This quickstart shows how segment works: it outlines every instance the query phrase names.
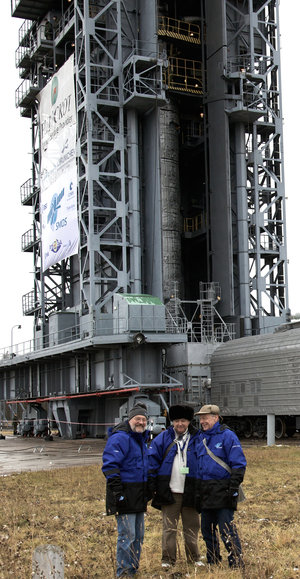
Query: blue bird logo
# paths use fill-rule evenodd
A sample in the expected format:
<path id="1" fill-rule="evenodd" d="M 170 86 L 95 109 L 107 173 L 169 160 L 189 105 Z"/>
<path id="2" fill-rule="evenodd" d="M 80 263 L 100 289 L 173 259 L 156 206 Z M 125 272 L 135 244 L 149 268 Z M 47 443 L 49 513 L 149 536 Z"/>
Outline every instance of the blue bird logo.
<path id="1" fill-rule="evenodd" d="M 57 215 L 58 211 L 61 207 L 60 202 L 62 198 L 64 195 L 64 189 L 62 189 L 61 193 L 58 195 L 55 193 L 52 198 L 49 211 L 47 218 L 47 223 L 51 222 L 50 223 L 51 228 L 53 228 L 57 219 Z"/>

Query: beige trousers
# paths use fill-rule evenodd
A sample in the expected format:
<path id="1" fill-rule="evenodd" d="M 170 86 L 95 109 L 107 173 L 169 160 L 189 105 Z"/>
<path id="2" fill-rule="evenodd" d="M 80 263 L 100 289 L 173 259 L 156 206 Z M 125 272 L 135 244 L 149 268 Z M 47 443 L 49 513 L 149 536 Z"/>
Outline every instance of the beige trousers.
<path id="1" fill-rule="evenodd" d="M 182 503 L 183 495 L 178 493 L 173 493 L 174 504 L 162 506 L 162 562 L 174 564 L 176 560 L 177 545 L 176 540 L 179 517 L 181 516 L 186 556 L 188 562 L 199 561 L 198 536 L 200 525 L 199 515 L 194 508 L 186 507 L 182 507 Z"/>

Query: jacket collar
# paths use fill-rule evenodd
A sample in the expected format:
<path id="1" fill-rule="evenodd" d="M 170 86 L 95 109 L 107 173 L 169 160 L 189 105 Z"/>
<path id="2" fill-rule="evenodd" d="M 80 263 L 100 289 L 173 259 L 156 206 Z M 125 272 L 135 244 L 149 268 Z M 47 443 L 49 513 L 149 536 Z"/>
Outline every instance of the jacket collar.
<path id="1" fill-rule="evenodd" d="M 194 436 L 198 431 L 199 433 L 199 429 L 196 427 L 191 423 L 190 423 L 188 427 L 188 431 L 191 436 Z M 168 429 L 171 435 L 171 436 L 173 440 L 176 436 L 176 434 L 173 426 L 169 426 Z"/>
<path id="2" fill-rule="evenodd" d="M 220 421 L 216 422 L 212 428 L 208 430 L 203 431 L 205 430 L 200 431 L 204 434 L 204 436 L 208 435 L 208 436 L 212 434 L 217 434 L 215 433 L 219 432 L 220 422 L 218 422 Z"/>
<path id="3" fill-rule="evenodd" d="M 125 420 L 113 427 L 111 434 L 113 434 L 117 432 L 124 432 L 135 438 L 139 439 L 143 439 L 147 440 L 149 436 L 149 430 L 146 429 L 143 433 L 137 433 L 132 430 L 129 424 L 129 420 Z"/>

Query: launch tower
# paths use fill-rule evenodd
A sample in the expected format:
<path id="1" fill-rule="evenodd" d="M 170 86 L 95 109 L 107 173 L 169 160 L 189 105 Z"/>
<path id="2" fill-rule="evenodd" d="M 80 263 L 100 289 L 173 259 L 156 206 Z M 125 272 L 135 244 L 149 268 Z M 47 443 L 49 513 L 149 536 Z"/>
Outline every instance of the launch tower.
<path id="1" fill-rule="evenodd" d="M 278 0 L 11 0 L 12 17 L 20 19 L 16 64 L 21 80 L 15 94 L 21 117 L 31 118 L 32 174 L 21 187 L 21 204 L 32 207 L 33 222 L 22 238 L 22 249 L 33 253 L 34 285 L 23 298 L 23 313 L 34 320 L 34 337 L 29 349 L 19 348 L 0 362 L 0 398 L 13 405 L 17 400 L 30 409 L 44 407 L 46 414 L 54 417 L 64 436 L 74 436 L 85 427 L 91 435 L 103 434 L 104 426 L 116 418 L 121 400 L 142 392 L 164 407 L 174 400 L 184 400 L 196 406 L 209 396 L 209 356 L 218 343 L 236 337 L 269 332 L 288 318 L 285 200 L 282 149 L 282 121 Z M 74 132 L 71 131 L 70 102 L 74 95 Z M 76 226 L 69 230 L 70 214 L 76 208 Z M 66 81 L 72 84 L 71 92 L 61 88 Z M 47 229 L 56 232 L 49 243 Z M 62 242 L 67 231 L 69 244 Z"/>

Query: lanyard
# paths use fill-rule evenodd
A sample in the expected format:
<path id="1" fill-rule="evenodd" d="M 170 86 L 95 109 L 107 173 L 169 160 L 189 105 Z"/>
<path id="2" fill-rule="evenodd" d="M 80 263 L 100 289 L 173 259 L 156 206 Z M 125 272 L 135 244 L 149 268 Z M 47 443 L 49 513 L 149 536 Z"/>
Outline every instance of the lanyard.
<path id="1" fill-rule="evenodd" d="M 186 465 L 186 455 L 185 448 L 189 441 L 190 437 L 189 432 L 185 437 L 185 438 L 180 440 L 178 439 L 177 438 L 176 443 L 180 451 L 179 457 L 180 459 L 181 465 L 184 466 Z"/>

